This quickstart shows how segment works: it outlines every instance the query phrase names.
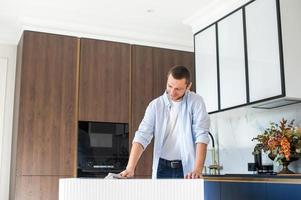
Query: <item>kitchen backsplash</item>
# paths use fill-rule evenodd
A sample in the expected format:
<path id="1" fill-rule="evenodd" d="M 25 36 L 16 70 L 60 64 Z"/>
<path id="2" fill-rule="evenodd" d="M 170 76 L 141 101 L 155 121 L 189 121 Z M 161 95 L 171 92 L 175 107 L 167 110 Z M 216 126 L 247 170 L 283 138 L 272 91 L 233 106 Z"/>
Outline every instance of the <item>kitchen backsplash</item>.
<path id="1" fill-rule="evenodd" d="M 222 174 L 227 173 L 252 173 L 247 170 L 248 163 L 254 162 L 254 158 L 252 154 L 253 149 L 256 143 L 250 140 L 258 135 L 256 134 L 262 133 L 265 128 L 269 126 L 270 122 L 278 122 L 283 118 L 290 120 L 294 119 L 297 126 L 301 127 L 301 104 L 296 104 L 294 105 L 286 106 L 274 109 L 265 110 L 248 107 L 245 107 L 210 115 L 211 121 L 211 133 L 214 135 L 217 149 L 217 159 L 223 167 L 221 171 Z M 300 160 L 293 162 L 288 167 L 295 172 L 301 173 L 301 158 Z M 211 145 L 210 144 L 205 165 L 208 166 L 212 164 Z M 267 155 L 263 155 L 263 164 L 273 164 L 272 160 L 267 157 Z M 274 170 L 278 171 L 282 168 L 274 163 Z"/>

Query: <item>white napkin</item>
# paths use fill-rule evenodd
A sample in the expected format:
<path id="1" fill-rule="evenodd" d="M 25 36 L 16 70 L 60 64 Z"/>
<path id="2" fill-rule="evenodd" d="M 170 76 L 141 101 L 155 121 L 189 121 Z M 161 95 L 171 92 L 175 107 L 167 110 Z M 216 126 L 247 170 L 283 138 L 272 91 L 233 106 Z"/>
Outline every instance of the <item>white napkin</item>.
<path id="1" fill-rule="evenodd" d="M 124 177 L 119 174 L 112 173 L 108 173 L 108 175 L 103 179 L 126 179 L 126 177 Z"/>

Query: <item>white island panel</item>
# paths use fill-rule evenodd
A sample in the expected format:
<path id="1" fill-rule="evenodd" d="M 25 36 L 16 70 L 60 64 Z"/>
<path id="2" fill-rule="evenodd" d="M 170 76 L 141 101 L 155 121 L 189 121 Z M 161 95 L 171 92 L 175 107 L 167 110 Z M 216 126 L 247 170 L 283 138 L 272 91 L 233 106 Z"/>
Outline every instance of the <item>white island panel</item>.
<path id="1" fill-rule="evenodd" d="M 165 179 L 161 180 L 143 179 L 129 179 L 123 180 L 117 179 L 100 179 L 78 178 L 68 178 L 64 179 L 60 179 L 59 186 L 59 200 L 130 200 L 183 200 L 187 199 L 192 200 L 204 200 L 204 183 L 203 179 Z"/>

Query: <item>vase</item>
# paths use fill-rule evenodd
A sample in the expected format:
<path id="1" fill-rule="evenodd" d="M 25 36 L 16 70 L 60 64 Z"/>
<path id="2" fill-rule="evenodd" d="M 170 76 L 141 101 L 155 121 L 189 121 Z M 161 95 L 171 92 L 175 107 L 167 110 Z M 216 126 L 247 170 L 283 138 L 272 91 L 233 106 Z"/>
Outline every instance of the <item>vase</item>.
<path id="1" fill-rule="evenodd" d="M 286 158 L 282 158 L 281 160 L 282 164 L 282 168 L 280 172 L 277 173 L 279 174 L 293 174 L 295 173 L 288 168 L 288 167 L 291 162 L 298 160 L 301 156 L 300 156 L 301 154 L 293 153 L 292 152 L 289 160 L 286 160 Z M 269 155 L 268 155 L 270 159 L 274 160 L 276 156 L 276 155 L 270 153 Z"/>

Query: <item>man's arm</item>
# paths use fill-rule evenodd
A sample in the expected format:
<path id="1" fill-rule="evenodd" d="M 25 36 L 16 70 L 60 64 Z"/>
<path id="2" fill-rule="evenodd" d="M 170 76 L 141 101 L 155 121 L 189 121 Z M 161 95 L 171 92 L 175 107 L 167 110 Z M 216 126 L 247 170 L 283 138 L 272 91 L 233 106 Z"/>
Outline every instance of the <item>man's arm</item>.
<path id="1" fill-rule="evenodd" d="M 186 176 L 185 174 L 185 178 L 189 179 L 200 178 L 202 177 L 202 173 L 206 156 L 207 148 L 207 144 L 203 143 L 197 143 L 196 146 L 196 159 L 194 169 L 191 173 L 190 171 Z"/>
<path id="2" fill-rule="evenodd" d="M 134 175 L 135 169 L 138 162 L 144 150 L 142 145 L 141 144 L 137 142 L 133 142 L 132 146 L 128 163 L 126 169 L 120 173 L 121 176 L 126 177 L 133 177 Z"/>

